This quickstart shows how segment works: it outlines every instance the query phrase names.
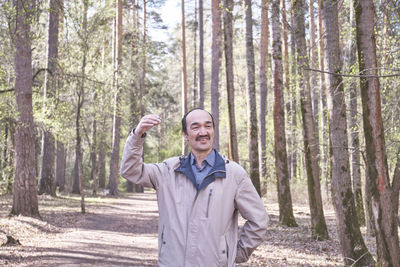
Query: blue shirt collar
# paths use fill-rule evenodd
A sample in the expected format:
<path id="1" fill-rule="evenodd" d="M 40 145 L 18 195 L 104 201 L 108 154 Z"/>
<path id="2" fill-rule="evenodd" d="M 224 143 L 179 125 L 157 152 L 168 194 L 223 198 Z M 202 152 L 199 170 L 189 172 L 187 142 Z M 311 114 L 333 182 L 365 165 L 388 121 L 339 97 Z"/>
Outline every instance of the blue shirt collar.
<path id="1" fill-rule="evenodd" d="M 187 156 L 187 157 L 183 156 L 179 158 L 180 162 L 179 166 L 175 169 L 176 172 L 180 172 L 184 174 L 193 184 L 195 188 L 199 191 L 204 188 L 209 184 L 214 181 L 217 177 L 222 178 L 226 178 L 226 170 L 225 166 L 226 162 L 216 150 L 213 150 L 215 155 L 214 161 L 214 165 L 211 169 L 211 175 L 208 175 L 208 178 L 203 181 L 201 185 L 197 186 L 196 180 L 192 169 L 190 159 L 191 157 Z"/>
<path id="2" fill-rule="evenodd" d="M 215 150 L 213 149 L 204 160 L 201 169 L 205 167 L 204 162 L 212 167 L 213 167 L 215 163 Z M 192 152 L 191 151 L 190 156 L 191 165 L 196 165 L 197 168 L 198 166 L 196 160 Z"/>

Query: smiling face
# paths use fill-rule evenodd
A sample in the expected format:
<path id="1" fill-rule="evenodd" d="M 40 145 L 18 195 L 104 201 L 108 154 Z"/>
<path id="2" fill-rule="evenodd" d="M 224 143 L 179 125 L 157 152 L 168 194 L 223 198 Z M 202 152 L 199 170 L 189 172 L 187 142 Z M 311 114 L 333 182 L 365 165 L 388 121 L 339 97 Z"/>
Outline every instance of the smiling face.
<path id="1" fill-rule="evenodd" d="M 199 153 L 202 154 L 208 154 L 212 149 L 214 134 L 213 122 L 211 117 L 209 113 L 203 110 L 199 109 L 198 110 L 194 110 L 187 115 L 186 120 L 186 129 L 187 133 L 183 132 L 182 133 L 184 137 L 188 142 L 192 152 L 195 154 Z"/>

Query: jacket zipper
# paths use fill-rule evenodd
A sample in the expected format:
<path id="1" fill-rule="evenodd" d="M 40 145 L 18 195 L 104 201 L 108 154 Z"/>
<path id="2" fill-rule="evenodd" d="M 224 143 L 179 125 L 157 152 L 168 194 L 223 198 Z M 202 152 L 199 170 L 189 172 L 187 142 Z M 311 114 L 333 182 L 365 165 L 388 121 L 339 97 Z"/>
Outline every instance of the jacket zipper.
<path id="1" fill-rule="evenodd" d="M 208 218 L 209 210 L 209 206 L 212 194 L 213 189 L 211 187 L 209 194 L 208 200 L 207 203 L 206 218 Z"/>

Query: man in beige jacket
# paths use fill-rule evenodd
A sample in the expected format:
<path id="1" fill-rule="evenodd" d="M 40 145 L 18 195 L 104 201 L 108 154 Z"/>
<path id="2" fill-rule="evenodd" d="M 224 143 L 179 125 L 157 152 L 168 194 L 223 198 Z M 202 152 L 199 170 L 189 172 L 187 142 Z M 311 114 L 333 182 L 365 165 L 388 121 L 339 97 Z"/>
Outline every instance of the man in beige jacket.
<path id="1" fill-rule="evenodd" d="M 158 266 L 202 266 L 206 267 L 219 266 L 233 266 L 237 263 L 246 262 L 253 251 L 263 242 L 266 232 L 268 221 L 268 217 L 262 202 L 246 172 L 240 165 L 223 157 L 212 147 L 214 136 L 214 123 L 213 118 L 209 112 L 198 108 L 188 112 L 182 119 L 182 134 L 192 150 L 188 156 L 174 157 L 157 164 L 145 164 L 142 160 L 143 145 L 147 131 L 162 122 L 158 115 L 148 115 L 144 116 L 128 138 L 123 152 L 121 167 L 121 175 L 133 183 L 156 189 L 157 194 L 159 217 L 158 229 L 159 239 Z M 238 211 L 246 220 L 238 237 Z"/>

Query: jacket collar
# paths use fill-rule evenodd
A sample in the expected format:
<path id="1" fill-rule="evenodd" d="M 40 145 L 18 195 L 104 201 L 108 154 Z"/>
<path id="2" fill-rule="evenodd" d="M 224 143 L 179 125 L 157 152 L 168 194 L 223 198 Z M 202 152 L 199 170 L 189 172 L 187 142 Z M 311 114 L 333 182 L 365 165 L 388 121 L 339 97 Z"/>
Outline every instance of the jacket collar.
<path id="1" fill-rule="evenodd" d="M 211 183 L 217 178 L 226 178 L 226 172 L 225 161 L 221 155 L 214 149 L 215 153 L 215 162 L 211 169 L 209 173 L 204 179 L 202 183 L 198 186 L 197 186 L 195 177 L 193 171 L 191 167 L 191 153 L 187 156 L 180 156 L 180 164 L 177 169 L 175 169 L 176 172 L 180 172 L 184 174 L 193 184 L 198 191 L 204 188 Z"/>

